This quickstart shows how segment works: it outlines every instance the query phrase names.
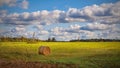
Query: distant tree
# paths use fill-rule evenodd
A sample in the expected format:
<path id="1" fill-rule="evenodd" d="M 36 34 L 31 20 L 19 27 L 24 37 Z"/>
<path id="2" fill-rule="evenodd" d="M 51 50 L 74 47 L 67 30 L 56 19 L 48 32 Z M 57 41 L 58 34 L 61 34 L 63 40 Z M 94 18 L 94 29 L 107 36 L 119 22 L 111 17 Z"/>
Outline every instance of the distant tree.
<path id="1" fill-rule="evenodd" d="M 25 41 L 25 37 L 22 36 L 21 39 L 22 43 L 23 42 Z"/>
<path id="2" fill-rule="evenodd" d="M 52 41 L 56 41 L 55 37 L 54 37 L 50 40 Z"/>
<path id="3" fill-rule="evenodd" d="M 48 38 L 47 42 L 48 40 L 50 43 L 51 39 L 52 38 Z"/>
<path id="4" fill-rule="evenodd" d="M 55 37 L 51 38 L 47 38 L 49 39 L 45 41 L 52 42 L 56 41 Z"/>

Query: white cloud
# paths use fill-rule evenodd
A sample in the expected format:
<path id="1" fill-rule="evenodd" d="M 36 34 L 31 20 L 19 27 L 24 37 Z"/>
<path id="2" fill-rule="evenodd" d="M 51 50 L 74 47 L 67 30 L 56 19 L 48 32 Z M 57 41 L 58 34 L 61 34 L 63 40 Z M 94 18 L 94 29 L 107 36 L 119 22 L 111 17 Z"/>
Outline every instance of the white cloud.
<path id="1" fill-rule="evenodd" d="M 29 4 L 27 0 L 23 0 L 21 4 L 20 2 L 20 7 L 24 9 L 28 9 L 28 6 Z"/>
<path id="2" fill-rule="evenodd" d="M 119 23 L 120 19 L 120 15 L 119 11 L 120 13 L 119 5 L 120 7 L 120 2 L 118 2 L 114 4 L 110 3 L 108 4 L 104 4 L 98 5 L 88 6 L 82 9 L 70 8 L 67 13 L 68 18 L 67 19 L 69 22 L 72 21 L 86 22 L 84 21 L 88 22 L 97 22 L 109 24 L 110 22 L 110 24 L 113 23 Z"/>
<path id="3" fill-rule="evenodd" d="M 36 22 L 40 22 L 37 24 L 44 25 L 48 25 L 52 23 L 65 23 L 80 22 L 96 22 L 106 24 L 115 24 L 120 23 L 119 20 L 120 22 L 120 13 L 119 13 L 120 11 L 119 6 L 120 2 L 118 2 L 113 4 L 111 3 L 107 4 L 95 5 L 85 7 L 82 9 L 73 8 L 69 8 L 69 10 L 65 12 L 66 11 L 57 10 L 49 11 L 45 10 L 28 13 L 30 12 L 26 12 L 21 13 L 5 14 L 4 12 L 4 17 L 0 17 L 0 18 L 2 21 L 2 22 L 6 23 L 10 23 L 11 21 L 11 25 L 12 24 L 20 22 L 22 23 L 22 21 L 24 26 L 24 22 L 26 24 L 25 22 L 29 22 L 27 23 L 28 25 L 32 23 L 31 22 L 35 23 Z M 27 0 L 22 0 L 25 1 Z"/>
<path id="4" fill-rule="evenodd" d="M 22 32 L 26 31 L 26 28 L 22 26 L 18 26 L 14 28 L 10 31 L 14 33 L 18 32 Z"/>
<path id="5" fill-rule="evenodd" d="M 6 16 L 7 12 L 7 10 L 0 10 L 0 16 L 1 14 L 0 18 L 2 15 L 2 17 Z"/>
<path id="6" fill-rule="evenodd" d="M 0 0 L 0 6 L 5 5 L 11 6 L 15 6 L 17 1 L 15 0 Z"/>
<path id="7" fill-rule="evenodd" d="M 81 26 L 77 24 L 73 25 L 70 25 L 70 28 L 75 30 L 76 29 L 80 29 Z"/>
<path id="8" fill-rule="evenodd" d="M 23 17 L 23 19 L 28 19 L 30 17 L 30 13 L 26 12 L 25 12 L 21 14 L 21 17 Z M 17 14 L 17 16 L 18 16 L 18 15 Z"/>
<path id="9" fill-rule="evenodd" d="M 70 26 L 66 28 L 67 27 L 56 27 L 52 29 L 51 29 L 50 33 L 52 33 L 50 34 L 54 36 L 58 39 L 68 40 L 75 39 L 79 39 L 77 38 L 84 39 L 89 39 L 93 38 L 91 39 L 96 38 L 104 38 L 111 39 L 120 38 L 120 29 L 119 31 L 120 27 L 119 26 L 120 24 L 111 24 L 113 25 L 107 24 L 93 23 L 89 23 L 84 26 L 81 26 L 77 24 L 71 25 Z"/>
<path id="10" fill-rule="evenodd" d="M 42 30 L 38 33 L 41 35 L 45 35 L 49 33 L 49 32 L 45 30 Z"/>
<path id="11" fill-rule="evenodd" d="M 42 30 L 43 28 L 43 26 L 41 25 L 34 25 L 33 28 L 36 28 L 38 30 Z"/>
<path id="12" fill-rule="evenodd" d="M 82 30 L 80 30 L 80 28 L 81 26 L 76 24 L 75 25 L 71 25 L 67 28 L 60 27 L 56 27 L 52 29 L 51 30 L 51 35 L 55 36 L 55 37 L 64 39 L 64 40 L 77 39 L 80 37 L 81 38 L 82 38 L 84 37 L 82 36 L 86 36 L 83 38 L 88 38 L 90 38 L 95 37 L 95 33 L 90 31 Z M 65 38 L 66 38 L 67 39 L 65 39 Z"/>
<path id="13" fill-rule="evenodd" d="M 21 0 L 23 1 L 17 0 L 0 0 L 0 6 L 6 5 L 10 7 L 17 7 L 15 6 L 25 9 L 27 9 L 29 4 L 27 0 Z"/>
<path id="14" fill-rule="evenodd" d="M 85 26 L 81 27 L 80 29 L 84 30 L 93 31 L 97 31 L 106 30 L 112 28 L 113 25 L 104 24 L 96 23 L 98 22 L 94 23 L 89 23 Z"/>

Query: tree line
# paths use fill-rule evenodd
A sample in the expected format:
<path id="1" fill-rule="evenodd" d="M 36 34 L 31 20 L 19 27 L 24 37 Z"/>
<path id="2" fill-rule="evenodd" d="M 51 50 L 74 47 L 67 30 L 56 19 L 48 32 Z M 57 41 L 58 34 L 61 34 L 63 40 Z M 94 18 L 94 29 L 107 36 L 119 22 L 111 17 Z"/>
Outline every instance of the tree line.
<path id="1" fill-rule="evenodd" d="M 34 38 L 27 38 L 22 36 L 20 37 L 0 37 L 0 42 L 39 42 L 43 41 L 50 42 L 55 42 L 56 40 L 54 37 L 50 38 L 46 39 L 48 40 L 43 40 L 37 39 L 33 37 Z"/>
<path id="2" fill-rule="evenodd" d="M 49 38 L 46 40 L 42 40 L 34 38 L 27 38 L 22 36 L 20 37 L 0 37 L 0 42 L 42 42 L 40 41 L 47 42 L 61 42 L 61 41 L 58 41 L 57 41 L 55 37 Z M 68 41 L 67 42 L 120 42 L 120 39 L 77 39 Z M 64 42 L 66 41 L 62 41 L 62 42 Z"/>
<path id="3" fill-rule="evenodd" d="M 42 40 L 30 38 L 27 38 L 22 36 L 20 37 L 0 37 L 0 42 L 25 42 L 38 41 L 36 42 L 42 41 Z"/>
<path id="4" fill-rule="evenodd" d="M 70 42 L 120 42 L 120 39 L 78 39 L 76 40 L 70 40 Z"/>

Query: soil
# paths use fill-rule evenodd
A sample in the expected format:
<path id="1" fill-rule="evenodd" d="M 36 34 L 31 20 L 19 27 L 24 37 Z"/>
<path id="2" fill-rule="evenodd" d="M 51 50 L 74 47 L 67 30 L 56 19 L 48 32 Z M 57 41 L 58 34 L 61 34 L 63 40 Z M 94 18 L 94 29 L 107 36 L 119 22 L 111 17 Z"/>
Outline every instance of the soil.
<path id="1" fill-rule="evenodd" d="M 61 63 L 53 64 L 48 63 L 34 62 L 30 62 L 16 61 L 6 61 L 0 60 L 0 68 L 79 68 L 78 65 L 74 64 L 65 64 Z"/>

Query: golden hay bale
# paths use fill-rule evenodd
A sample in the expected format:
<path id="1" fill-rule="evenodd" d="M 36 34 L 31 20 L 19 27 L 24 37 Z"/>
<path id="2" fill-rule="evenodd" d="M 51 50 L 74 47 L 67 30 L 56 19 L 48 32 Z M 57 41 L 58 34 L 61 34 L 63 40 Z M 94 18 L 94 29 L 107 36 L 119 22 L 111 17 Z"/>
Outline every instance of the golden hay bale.
<path id="1" fill-rule="evenodd" d="M 49 55 L 50 53 L 50 48 L 47 46 L 40 46 L 38 50 L 38 53 L 44 55 Z"/>

